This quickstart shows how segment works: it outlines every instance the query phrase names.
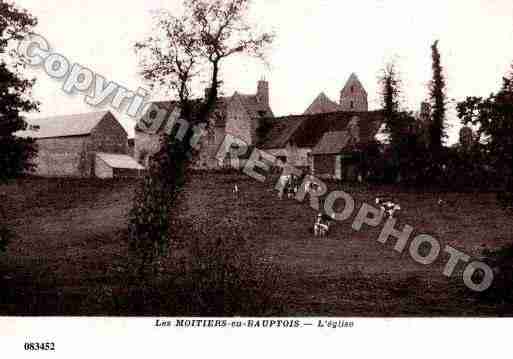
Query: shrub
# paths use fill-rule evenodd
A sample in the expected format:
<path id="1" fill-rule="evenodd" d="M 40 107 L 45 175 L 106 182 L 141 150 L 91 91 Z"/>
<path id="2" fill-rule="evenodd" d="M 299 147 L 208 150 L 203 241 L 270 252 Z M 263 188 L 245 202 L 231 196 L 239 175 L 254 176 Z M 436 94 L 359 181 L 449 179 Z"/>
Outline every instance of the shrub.
<path id="1" fill-rule="evenodd" d="M 228 219 L 219 224 L 206 224 L 192 242 L 190 249 L 190 264 L 188 270 L 185 270 L 182 285 L 182 302 L 187 304 L 188 308 L 183 308 L 188 314 L 204 316 L 267 316 L 271 314 L 276 314 L 281 310 L 273 305 L 276 281 L 279 275 L 278 269 L 267 260 L 265 256 L 252 245 L 242 225 L 233 219 Z"/>
<path id="2" fill-rule="evenodd" d="M 485 250 L 483 253 L 486 259 L 487 264 L 494 270 L 494 280 L 492 286 L 486 291 L 480 294 L 480 299 L 482 300 L 500 304 L 513 303 L 513 288 L 510 283 L 513 283 L 513 244 L 494 251 Z"/>

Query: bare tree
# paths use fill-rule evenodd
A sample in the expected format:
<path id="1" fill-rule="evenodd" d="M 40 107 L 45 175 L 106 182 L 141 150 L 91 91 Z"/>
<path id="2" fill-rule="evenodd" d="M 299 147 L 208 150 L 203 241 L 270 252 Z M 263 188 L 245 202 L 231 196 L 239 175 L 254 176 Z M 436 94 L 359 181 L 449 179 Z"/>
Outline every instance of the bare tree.
<path id="1" fill-rule="evenodd" d="M 256 34 L 247 20 L 250 0 L 184 0 L 184 14 L 178 17 L 165 10 L 160 10 L 155 13 L 155 24 L 152 35 L 143 41 L 136 44 L 136 50 L 140 58 L 141 74 L 154 88 L 165 89 L 178 99 L 182 119 L 189 123 L 188 130 L 185 136 L 173 136 L 173 132 L 162 137 L 162 148 L 150 166 L 148 177 L 136 197 L 130 216 L 130 235 L 132 247 L 142 254 L 143 262 L 152 261 L 166 249 L 169 240 L 171 211 L 176 203 L 176 198 L 185 182 L 185 177 L 189 156 L 193 151 L 190 139 L 194 136 L 194 127 L 203 124 L 208 126 L 209 118 L 216 106 L 220 84 L 220 72 L 224 59 L 238 55 L 247 55 L 263 59 L 267 47 L 272 43 L 273 35 L 269 33 Z M 204 100 L 192 101 L 194 83 L 203 77 L 208 78 L 210 91 Z"/>
<path id="2" fill-rule="evenodd" d="M 208 117 L 215 106 L 221 82 L 219 78 L 223 60 L 236 55 L 247 55 L 263 59 L 267 48 L 272 42 L 274 35 L 269 33 L 256 34 L 247 19 L 251 0 L 216 0 L 212 1 L 196 0 L 184 0 L 184 14 L 178 18 L 166 10 L 159 10 L 155 16 L 155 27 L 152 36 L 135 45 L 141 60 L 142 76 L 154 86 L 170 90 L 179 99 L 183 118 L 194 123 L 207 123 Z M 210 92 L 197 111 L 193 111 L 191 102 L 193 81 L 202 76 L 208 76 Z"/>

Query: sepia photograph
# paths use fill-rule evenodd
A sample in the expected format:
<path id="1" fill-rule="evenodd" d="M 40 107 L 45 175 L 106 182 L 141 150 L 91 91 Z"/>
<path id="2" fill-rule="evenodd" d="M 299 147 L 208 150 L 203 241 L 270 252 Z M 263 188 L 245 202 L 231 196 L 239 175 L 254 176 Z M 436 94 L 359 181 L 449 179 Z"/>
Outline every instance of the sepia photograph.
<path id="1" fill-rule="evenodd" d="M 141 338 L 151 330 L 209 330 L 215 334 L 267 330 L 269 338 L 296 329 L 298 336 L 330 330 L 349 341 L 349 332 L 362 340 L 396 325 L 397 335 L 410 335 L 413 327 L 434 333 L 438 327 L 491 328 L 498 324 L 507 333 L 513 311 L 513 7 L 510 0 L 365 0 L 354 2 L 335 0 L 146 0 L 128 1 L 0 0 L 0 323 L 0 337 L 17 339 L 15 353 L 59 352 L 59 335 L 46 325 L 47 337 L 24 335 L 25 328 L 43 325 L 43 320 L 55 320 L 62 329 L 96 321 L 104 329 L 120 320 L 130 326 L 140 319 Z"/>

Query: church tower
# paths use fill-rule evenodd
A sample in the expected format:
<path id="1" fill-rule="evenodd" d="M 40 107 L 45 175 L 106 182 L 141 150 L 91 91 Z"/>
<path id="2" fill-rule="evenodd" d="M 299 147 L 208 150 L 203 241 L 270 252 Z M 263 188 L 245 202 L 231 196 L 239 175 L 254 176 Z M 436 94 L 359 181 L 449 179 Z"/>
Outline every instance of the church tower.
<path id="1" fill-rule="evenodd" d="M 346 84 L 341 92 L 340 99 L 340 106 L 342 111 L 347 111 L 368 112 L 368 95 L 365 89 L 356 74 L 352 73 Z"/>

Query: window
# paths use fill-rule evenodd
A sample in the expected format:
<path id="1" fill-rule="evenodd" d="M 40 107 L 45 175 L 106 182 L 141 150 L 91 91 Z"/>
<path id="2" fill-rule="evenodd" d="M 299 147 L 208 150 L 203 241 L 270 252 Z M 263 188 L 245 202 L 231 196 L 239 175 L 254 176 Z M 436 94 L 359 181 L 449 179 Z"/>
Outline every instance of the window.
<path id="1" fill-rule="evenodd" d="M 259 111 L 258 112 L 259 116 L 261 117 L 265 117 L 266 113 L 266 111 L 261 110 Z"/>
<path id="2" fill-rule="evenodd" d="M 287 162 L 287 157 L 285 156 L 277 156 L 278 160 L 283 163 L 286 164 Z"/>
<path id="3" fill-rule="evenodd" d="M 354 86 L 351 86 L 350 88 L 350 92 L 353 93 L 354 93 Z"/>
<path id="4" fill-rule="evenodd" d="M 354 109 L 354 101 L 350 101 L 350 108 L 353 109 Z"/>
<path id="5" fill-rule="evenodd" d="M 38 125 L 30 125 L 29 128 L 29 130 L 33 131 L 37 131 L 40 130 L 40 126 Z"/>

